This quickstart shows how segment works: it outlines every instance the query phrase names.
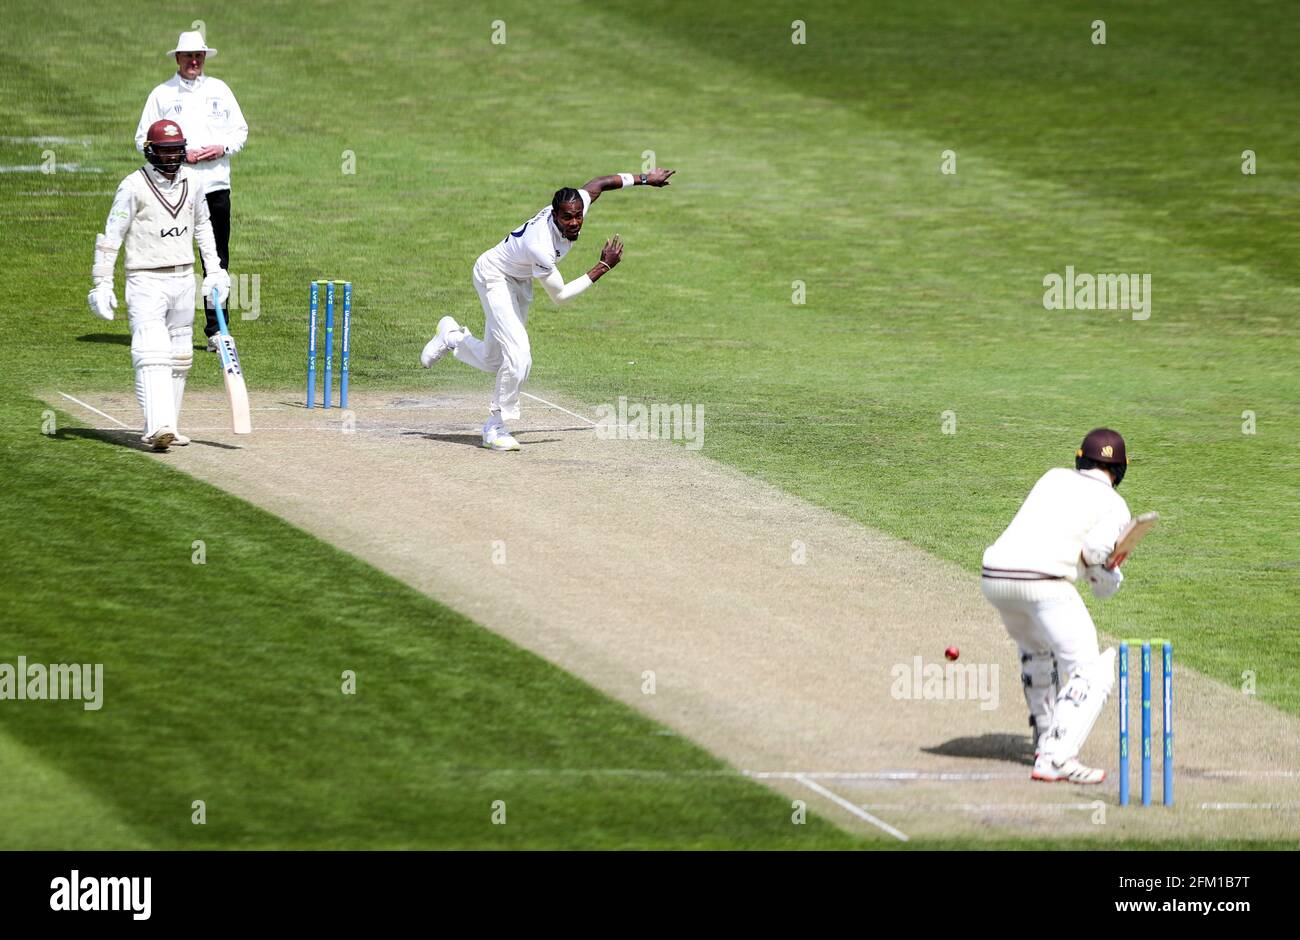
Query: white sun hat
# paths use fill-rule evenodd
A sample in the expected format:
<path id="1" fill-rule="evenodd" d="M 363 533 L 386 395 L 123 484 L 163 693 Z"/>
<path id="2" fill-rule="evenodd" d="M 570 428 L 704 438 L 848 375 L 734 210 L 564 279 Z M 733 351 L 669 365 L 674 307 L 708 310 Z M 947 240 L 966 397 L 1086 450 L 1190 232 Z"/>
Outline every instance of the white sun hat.
<path id="1" fill-rule="evenodd" d="M 209 57 L 215 57 L 217 49 L 207 47 L 203 35 L 198 31 L 187 31 L 180 34 L 175 48 L 167 53 L 170 57 L 178 52 L 204 52 Z"/>

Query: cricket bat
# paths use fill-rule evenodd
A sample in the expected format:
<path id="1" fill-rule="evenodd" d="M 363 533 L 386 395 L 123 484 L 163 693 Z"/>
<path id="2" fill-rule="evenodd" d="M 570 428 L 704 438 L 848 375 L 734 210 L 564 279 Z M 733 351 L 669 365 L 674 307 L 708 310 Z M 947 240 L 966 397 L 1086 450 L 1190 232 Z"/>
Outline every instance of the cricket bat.
<path id="1" fill-rule="evenodd" d="M 249 401 L 246 386 L 233 337 L 229 333 L 217 290 L 214 288 L 212 296 L 213 305 L 219 328 L 219 333 L 216 338 L 222 365 L 225 387 L 231 410 L 233 431 L 237 434 L 251 434 L 251 422 Z"/>
<path id="2" fill-rule="evenodd" d="M 1155 512 L 1148 512 L 1133 518 L 1123 531 L 1117 541 L 1115 548 L 1107 559 L 1104 566 L 1108 569 L 1114 569 L 1120 566 L 1134 548 L 1155 525 L 1159 514 Z"/>

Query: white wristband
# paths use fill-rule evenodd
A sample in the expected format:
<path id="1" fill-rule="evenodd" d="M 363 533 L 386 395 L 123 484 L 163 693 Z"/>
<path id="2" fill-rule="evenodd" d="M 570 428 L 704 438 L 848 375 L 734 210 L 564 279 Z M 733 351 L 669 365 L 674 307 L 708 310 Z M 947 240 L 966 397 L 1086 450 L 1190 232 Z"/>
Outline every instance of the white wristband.
<path id="1" fill-rule="evenodd" d="M 622 183 L 622 187 L 626 188 L 634 186 L 636 182 L 635 178 L 632 174 L 624 173 L 619 173 L 618 175 Z"/>

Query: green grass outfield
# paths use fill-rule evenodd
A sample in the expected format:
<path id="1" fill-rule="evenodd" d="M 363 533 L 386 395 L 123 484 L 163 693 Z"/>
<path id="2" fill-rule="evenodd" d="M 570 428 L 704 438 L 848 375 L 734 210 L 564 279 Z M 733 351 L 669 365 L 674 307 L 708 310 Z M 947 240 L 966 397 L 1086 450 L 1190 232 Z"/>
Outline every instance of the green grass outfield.
<path id="1" fill-rule="evenodd" d="M 482 323 L 468 273 L 475 256 L 546 202 L 553 188 L 640 165 L 645 150 L 680 172 L 668 190 L 605 194 L 563 270 L 569 278 L 592 265 L 602 237 L 618 230 L 628 244 L 623 266 L 571 306 L 555 309 L 538 290 L 532 318 L 536 383 L 584 401 L 692 402 L 705 406 L 705 453 L 977 571 L 980 555 L 1044 468 L 1067 461 L 1083 431 L 1104 422 L 1126 433 L 1134 461 L 1121 491 L 1134 509 L 1159 509 L 1163 525 L 1130 564 L 1127 589 L 1095 613 L 1112 635 L 1172 636 L 1178 660 L 1234 687 L 1251 671 L 1260 698 L 1299 715 L 1297 492 L 1300 135 L 1293 120 L 1299 31 L 1285 5 L 1194 2 L 1051 9 L 1032 3 L 828 4 L 573 3 L 546 9 L 505 2 L 490 13 L 420 4 L 229 3 L 207 21 L 212 74 L 231 83 L 253 130 L 235 165 L 233 271 L 260 277 L 260 317 L 234 325 L 251 379 L 260 388 L 302 385 L 308 279 L 347 276 L 356 284 L 354 388 L 488 387 L 463 367 L 423 374 L 412 363 L 441 313 Z M 30 797 L 109 809 L 98 831 L 112 845 L 473 845 L 484 780 L 451 797 L 438 771 L 475 758 L 483 766 L 710 768 L 711 759 L 371 570 L 228 497 L 87 437 L 43 438 L 33 389 L 122 390 L 131 384 L 124 317 L 105 325 L 85 309 L 93 244 L 119 179 L 140 163 L 130 140 L 146 93 L 171 72 L 162 54 L 191 17 L 160 21 L 156 3 L 100 3 L 92 32 L 76 8 L 11 1 L 0 46 L 0 166 L 40 164 L 43 150 L 104 173 L 0 173 L 0 327 L 7 483 L 0 551 L 13 588 L 0 601 L 0 652 L 61 650 L 69 637 L 131 656 L 139 675 L 164 686 L 91 737 L 82 716 L 0 712 L 6 764 L 37 762 L 50 777 Z M 559 780 L 542 788 L 550 828 L 487 837 L 539 845 L 845 845 L 825 826 L 791 835 L 781 799 L 743 781 L 703 777 L 683 786 L 634 781 L 596 788 Z M 332 702 L 338 650 L 412 671 L 412 696 L 370 700 L 336 728 L 391 727 L 396 746 L 354 741 L 338 760 L 308 745 L 329 723 L 294 686 L 321 670 L 319 697 Z M 1068 265 L 1081 272 L 1150 273 L 1152 315 L 1043 309 L 1041 278 Z M 236 765 L 211 807 L 243 800 L 237 821 L 196 835 L 186 811 L 200 780 Z M 10 839 L 64 844 L 89 828 L 49 829 L 14 799 L 0 802 Z M 217 514 L 235 551 L 213 552 L 205 569 L 189 565 L 190 532 Z M 182 608 L 172 613 L 115 578 L 138 561 Z M 126 506 L 161 497 L 185 524 L 130 526 Z M 217 581 L 236 588 L 238 622 L 213 623 Z M 511 739 L 484 743 L 463 728 L 476 717 Z M 288 708 L 303 714 L 297 736 L 268 721 Z M 459 711 L 429 707 L 438 691 L 463 697 Z M 807 20 L 808 45 L 789 43 L 794 16 Z M 1107 20 L 1107 45 L 1089 42 L 1091 20 Z M 216 370 L 199 365 L 193 387 L 216 387 Z M 1239 172 L 1244 149 L 1257 152 L 1258 174 Z M 956 151 L 958 173 L 938 172 L 943 150 Z M 507 22 L 506 45 L 489 42 L 494 18 Z M 791 304 L 792 281 L 806 282 L 807 304 Z M 344 150 L 356 154 L 356 174 L 341 173 Z"/>
<path id="2" fill-rule="evenodd" d="M 5 501 L 0 561 L 10 586 L 0 607 L 6 627 L 0 661 L 104 663 L 104 708 L 88 712 L 78 703 L 2 703 L 0 777 L 9 782 L 0 804 L 0 848 L 745 848 L 852 847 L 856 840 L 820 819 L 792 826 L 789 801 L 740 777 L 709 755 L 579 681 L 344 553 L 212 487 L 105 443 L 96 433 L 66 427 L 32 450 L 27 419 L 33 402 L 0 404 L 0 471 L 20 502 Z M 206 801 L 207 824 L 191 823 L 192 801 Z M 356 673 L 356 695 L 342 694 L 344 669 Z M 505 825 L 490 822 L 497 799 L 505 802 Z M 204 542 L 205 564 L 194 564 L 195 538 Z"/>

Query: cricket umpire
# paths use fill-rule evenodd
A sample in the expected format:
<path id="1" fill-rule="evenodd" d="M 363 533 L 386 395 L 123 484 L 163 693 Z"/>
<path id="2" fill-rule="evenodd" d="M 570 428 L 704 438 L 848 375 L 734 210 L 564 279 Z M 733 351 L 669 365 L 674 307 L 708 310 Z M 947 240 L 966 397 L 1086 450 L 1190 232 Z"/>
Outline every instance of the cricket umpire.
<path id="1" fill-rule="evenodd" d="M 201 32 L 181 32 L 175 48 L 167 53 L 175 58 L 178 68 L 176 74 L 152 90 L 146 102 L 135 136 L 137 150 L 144 151 L 148 129 L 158 120 L 175 120 L 183 129 L 187 144 L 186 162 L 193 166 L 194 176 L 207 203 L 219 258 L 223 269 L 228 271 L 231 216 L 231 187 L 230 156 L 241 151 L 247 139 L 248 126 L 231 89 L 221 80 L 203 74 L 206 60 L 217 55 L 217 49 L 208 47 Z M 217 348 L 212 338 L 219 330 L 210 297 L 205 295 L 207 350 L 214 353 Z M 211 274 L 204 256 L 203 267 L 205 275 Z"/>

